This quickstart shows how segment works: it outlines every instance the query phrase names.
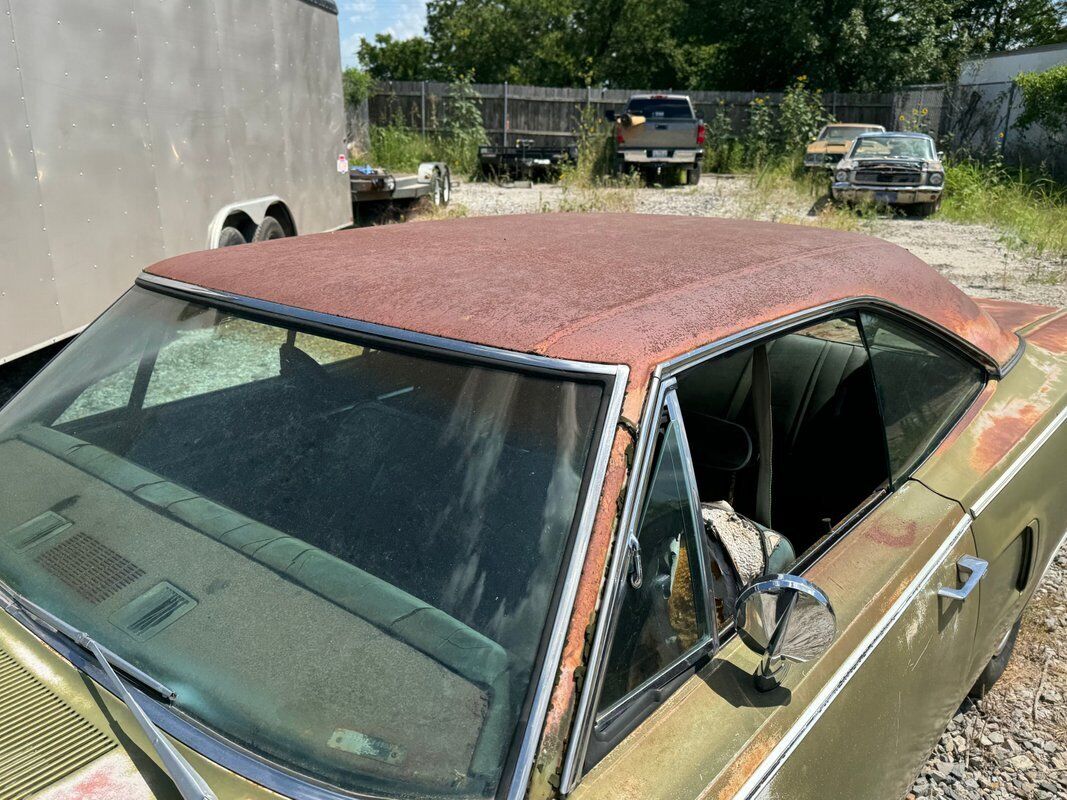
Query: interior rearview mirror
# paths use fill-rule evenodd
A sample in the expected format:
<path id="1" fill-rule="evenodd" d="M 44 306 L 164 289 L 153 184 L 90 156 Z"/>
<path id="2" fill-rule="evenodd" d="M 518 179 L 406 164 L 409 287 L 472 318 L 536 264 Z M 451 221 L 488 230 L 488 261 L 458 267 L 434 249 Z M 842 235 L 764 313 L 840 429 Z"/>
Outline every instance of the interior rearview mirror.
<path id="1" fill-rule="evenodd" d="M 744 644 L 763 658 L 754 675 L 756 688 L 761 691 L 770 691 L 780 686 L 789 664 L 806 662 L 814 659 L 826 651 L 834 640 L 837 632 L 835 613 L 826 594 L 811 582 L 795 575 L 766 575 L 749 585 L 738 596 L 735 612 L 735 627 Z"/>
<path id="2" fill-rule="evenodd" d="M 611 109 L 606 109 L 604 112 L 604 116 L 607 121 L 612 122 L 616 121 L 616 114 L 615 110 Z"/>

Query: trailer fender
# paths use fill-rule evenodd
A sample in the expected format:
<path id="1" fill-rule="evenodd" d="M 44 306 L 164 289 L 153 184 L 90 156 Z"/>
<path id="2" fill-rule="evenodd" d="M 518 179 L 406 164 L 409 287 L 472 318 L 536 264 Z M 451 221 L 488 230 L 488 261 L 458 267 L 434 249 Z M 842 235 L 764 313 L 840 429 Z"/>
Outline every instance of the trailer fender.
<path id="1" fill-rule="evenodd" d="M 221 231 L 225 226 L 234 227 L 241 231 L 247 241 L 251 241 L 256 228 L 262 223 L 265 217 L 271 216 L 278 220 L 289 237 L 297 234 L 296 222 L 287 204 L 279 196 L 271 195 L 249 200 L 235 202 L 221 208 L 213 217 L 207 231 L 207 249 L 218 248 Z"/>

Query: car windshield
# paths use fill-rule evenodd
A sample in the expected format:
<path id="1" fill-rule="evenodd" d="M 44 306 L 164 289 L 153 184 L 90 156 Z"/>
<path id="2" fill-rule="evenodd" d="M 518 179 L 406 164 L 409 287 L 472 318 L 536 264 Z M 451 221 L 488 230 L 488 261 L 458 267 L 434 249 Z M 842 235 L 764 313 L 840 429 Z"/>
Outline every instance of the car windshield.
<path id="1" fill-rule="evenodd" d="M 528 698 L 557 583 L 579 508 L 606 389 L 602 381 L 481 361 L 298 330 L 136 287 L 67 348 L 0 413 L 0 579 L 176 691 L 176 707 L 239 745 L 280 765 L 349 791 L 409 797 L 481 797 L 495 794 Z"/>
<path id="2" fill-rule="evenodd" d="M 866 136 L 856 140 L 851 153 L 851 158 L 867 158 L 871 157 L 909 159 L 930 159 L 934 157 L 931 139 L 912 137 L 892 137 Z"/>
<path id="3" fill-rule="evenodd" d="M 879 131 L 879 128 L 862 126 L 835 126 L 825 128 L 820 139 L 835 142 L 844 142 L 854 139 L 861 134 Z"/>
<path id="4" fill-rule="evenodd" d="M 694 119 L 693 113 L 688 101 L 681 98 L 634 98 L 629 101 L 627 112 L 632 115 L 640 115 L 649 118 L 680 119 Z"/>

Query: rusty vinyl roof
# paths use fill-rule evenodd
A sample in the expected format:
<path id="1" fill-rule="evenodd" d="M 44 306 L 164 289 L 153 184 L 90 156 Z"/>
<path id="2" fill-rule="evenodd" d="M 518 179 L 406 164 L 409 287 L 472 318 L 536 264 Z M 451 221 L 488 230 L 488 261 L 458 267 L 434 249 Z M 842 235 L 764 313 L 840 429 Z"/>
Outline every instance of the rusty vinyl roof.
<path id="1" fill-rule="evenodd" d="M 656 364 L 714 340 L 789 313 L 856 296 L 874 296 L 909 309 L 969 341 L 1003 365 L 1016 351 L 1017 339 L 934 270 L 902 248 L 868 236 L 793 225 L 707 218 L 620 214 L 539 214 L 411 223 L 320 234 L 177 256 L 147 268 L 149 273 L 213 289 L 333 315 L 513 350 L 570 359 L 627 364 L 636 377 L 649 372 Z"/>

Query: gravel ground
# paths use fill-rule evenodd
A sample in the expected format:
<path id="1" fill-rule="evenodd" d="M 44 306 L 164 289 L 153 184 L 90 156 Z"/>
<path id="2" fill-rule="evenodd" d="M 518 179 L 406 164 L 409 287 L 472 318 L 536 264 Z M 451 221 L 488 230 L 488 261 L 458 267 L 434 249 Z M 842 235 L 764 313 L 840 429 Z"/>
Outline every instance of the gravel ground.
<path id="1" fill-rule="evenodd" d="M 955 715 L 907 797 L 941 797 L 959 800 L 986 798 L 1067 798 L 1067 600 L 1067 546 L 1061 549 L 1026 610 L 1012 660 L 1001 679 L 982 701 L 966 701 Z M 744 217 L 804 223 L 814 221 L 820 207 L 793 196 L 783 200 L 754 189 L 747 179 L 706 176 L 698 187 L 622 190 L 596 198 L 550 185 L 503 187 L 472 183 L 457 187 L 453 199 L 470 215 L 526 213 L 553 210 L 633 210 L 638 212 L 723 217 Z M 908 248 L 971 295 L 1014 299 L 1057 306 L 1067 305 L 1064 262 L 1027 256 L 1005 246 L 996 231 L 980 225 L 959 225 L 943 221 L 884 218 L 856 221 L 859 229 Z"/>

